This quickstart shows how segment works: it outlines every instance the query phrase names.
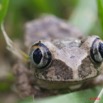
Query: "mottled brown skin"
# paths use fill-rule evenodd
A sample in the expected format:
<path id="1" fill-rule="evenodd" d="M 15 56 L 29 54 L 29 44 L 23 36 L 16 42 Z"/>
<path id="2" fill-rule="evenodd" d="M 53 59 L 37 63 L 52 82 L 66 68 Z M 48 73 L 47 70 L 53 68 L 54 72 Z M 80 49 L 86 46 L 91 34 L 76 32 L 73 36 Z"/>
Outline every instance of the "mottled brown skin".
<path id="1" fill-rule="evenodd" d="M 50 95 L 55 95 L 60 93 L 58 92 L 64 92 L 66 89 L 66 93 L 67 92 L 71 90 L 79 89 L 82 85 L 84 83 L 90 80 L 98 75 L 101 70 L 101 64 L 96 65 L 95 61 L 94 63 L 90 56 L 90 49 L 94 40 L 98 37 L 92 36 L 85 39 L 81 39 L 82 35 L 78 30 L 70 25 L 69 25 L 60 19 L 57 18 L 52 16 L 46 16 L 34 21 L 30 22 L 26 24 L 25 43 L 27 50 L 25 50 L 29 53 L 32 46 L 32 45 L 41 40 L 42 43 L 45 44 L 50 51 L 52 55 L 52 61 L 49 66 L 41 70 L 35 67 L 31 60 L 26 64 L 25 64 L 20 61 L 19 62 L 19 63 L 15 65 L 14 69 L 15 75 L 17 80 L 16 81 L 19 94 L 24 97 L 25 96 L 33 95 L 36 97 L 44 97 Z"/>

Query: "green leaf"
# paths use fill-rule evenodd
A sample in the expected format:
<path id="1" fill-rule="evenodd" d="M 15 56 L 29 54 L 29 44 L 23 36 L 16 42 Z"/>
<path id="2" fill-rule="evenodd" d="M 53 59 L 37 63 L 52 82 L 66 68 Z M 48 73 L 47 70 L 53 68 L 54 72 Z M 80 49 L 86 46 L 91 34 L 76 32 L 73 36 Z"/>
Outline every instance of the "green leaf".
<path id="1" fill-rule="evenodd" d="M 18 103 L 33 103 L 31 102 L 35 103 L 33 99 L 33 97 L 27 97 L 26 99 L 20 100 L 19 99 Z"/>
<path id="2" fill-rule="evenodd" d="M 0 23 L 3 21 L 6 14 L 8 8 L 9 0 L 0 0 Z"/>
<path id="3" fill-rule="evenodd" d="M 31 99 L 25 102 L 24 101 L 19 103 L 94 103 L 95 100 L 98 99 L 97 97 L 100 92 L 102 88 L 103 87 L 95 87 L 90 89 L 89 89 L 75 92 L 66 94 L 64 95 L 53 97 L 44 99 L 36 100 L 33 101 L 33 99 Z M 103 103 L 103 97 L 101 97 L 100 100 L 97 101 L 101 101 L 97 103 Z"/>
<path id="4" fill-rule="evenodd" d="M 50 8 L 47 1 L 45 0 L 35 0 L 33 1 L 36 5 L 37 7 L 38 5 L 38 8 L 44 11 L 49 11 L 50 9 Z"/>
<path id="5" fill-rule="evenodd" d="M 8 73 L 6 77 L 1 80 L 0 81 L 0 94 L 2 92 L 6 92 L 10 90 L 11 88 L 11 86 L 14 80 L 14 77 L 12 73 Z"/>
<path id="6" fill-rule="evenodd" d="M 103 103 L 103 87 L 96 99 L 94 103 Z"/>
<path id="7" fill-rule="evenodd" d="M 81 32 L 82 31 L 84 34 L 88 34 L 89 33 L 91 29 L 94 25 L 97 19 L 97 13 L 96 0 L 79 0 L 77 7 L 76 7 L 71 16 L 69 22 L 71 22 L 71 24 L 72 24 L 79 28 Z"/>
<path id="8" fill-rule="evenodd" d="M 98 9 L 98 13 L 101 26 L 102 26 L 102 31 L 103 29 L 103 0 L 97 0 Z"/>

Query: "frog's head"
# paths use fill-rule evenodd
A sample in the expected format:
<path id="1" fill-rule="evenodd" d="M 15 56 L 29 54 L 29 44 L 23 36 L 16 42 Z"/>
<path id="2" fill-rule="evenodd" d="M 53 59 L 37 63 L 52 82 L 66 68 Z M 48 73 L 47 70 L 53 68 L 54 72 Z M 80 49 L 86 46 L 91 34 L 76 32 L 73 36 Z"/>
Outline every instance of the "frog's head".
<path id="1" fill-rule="evenodd" d="M 40 79 L 40 80 L 57 82 L 67 82 L 71 83 L 84 81 L 92 78 L 97 76 L 100 72 L 101 70 L 101 66 L 103 59 L 103 42 L 96 36 L 92 36 L 90 37 L 89 37 L 82 42 L 81 40 L 77 39 L 70 38 L 69 40 L 55 40 L 48 42 L 50 41 L 39 41 L 39 42 L 32 45 L 30 52 L 30 57 L 33 70 L 36 78 Z"/>

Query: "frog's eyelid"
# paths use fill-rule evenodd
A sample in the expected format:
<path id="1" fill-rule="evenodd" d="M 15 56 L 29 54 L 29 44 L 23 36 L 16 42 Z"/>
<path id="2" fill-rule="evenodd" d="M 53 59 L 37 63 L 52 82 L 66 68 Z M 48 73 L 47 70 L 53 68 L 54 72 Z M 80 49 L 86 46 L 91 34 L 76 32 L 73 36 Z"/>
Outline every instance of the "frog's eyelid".
<path id="1" fill-rule="evenodd" d="M 91 57 L 96 63 L 101 63 L 103 60 L 103 59 L 100 47 L 101 42 L 100 39 L 96 38 L 98 39 L 95 39 L 93 43 L 90 51 Z"/>
<path id="2" fill-rule="evenodd" d="M 16 47 L 14 42 L 9 38 L 4 28 L 3 22 L 1 25 L 1 30 L 2 32 L 7 45 L 7 49 L 20 59 L 24 61 L 28 61 L 29 57 L 26 53 L 21 50 L 19 49 L 21 48 Z"/>
<path id="3" fill-rule="evenodd" d="M 50 65 L 50 64 L 52 60 L 52 55 L 48 48 L 42 43 L 40 42 L 36 44 L 35 44 L 31 47 L 30 56 L 31 60 L 35 67 L 40 68 L 38 69 L 42 69 Z M 39 48 L 40 49 L 42 56 L 41 60 L 40 60 L 39 64 L 35 63 L 35 61 L 33 57 L 33 53 L 36 51 L 34 50 Z M 36 45 L 36 49 L 35 47 Z M 36 53 L 36 55 L 37 55 L 37 54 Z"/>
<path id="4" fill-rule="evenodd" d="M 100 43 L 99 44 L 99 48 L 98 48 L 102 58 L 103 58 L 103 42 L 102 42 Z"/>

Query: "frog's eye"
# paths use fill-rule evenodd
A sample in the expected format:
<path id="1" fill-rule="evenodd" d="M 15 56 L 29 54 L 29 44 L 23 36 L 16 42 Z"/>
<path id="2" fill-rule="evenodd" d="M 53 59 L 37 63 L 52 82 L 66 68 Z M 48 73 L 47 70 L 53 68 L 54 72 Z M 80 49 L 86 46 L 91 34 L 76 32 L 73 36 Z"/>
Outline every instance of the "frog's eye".
<path id="1" fill-rule="evenodd" d="M 30 56 L 30 58 L 35 67 L 39 68 L 40 69 L 47 67 L 51 62 L 52 60 L 52 56 L 50 51 L 49 50 L 43 43 L 39 42 L 39 43 L 34 44 L 31 49 Z"/>
<path id="2" fill-rule="evenodd" d="M 101 41 L 101 40 L 97 38 L 98 39 L 95 39 L 92 45 L 91 50 L 91 57 L 95 62 L 100 63 L 103 61 L 103 41 Z"/>

